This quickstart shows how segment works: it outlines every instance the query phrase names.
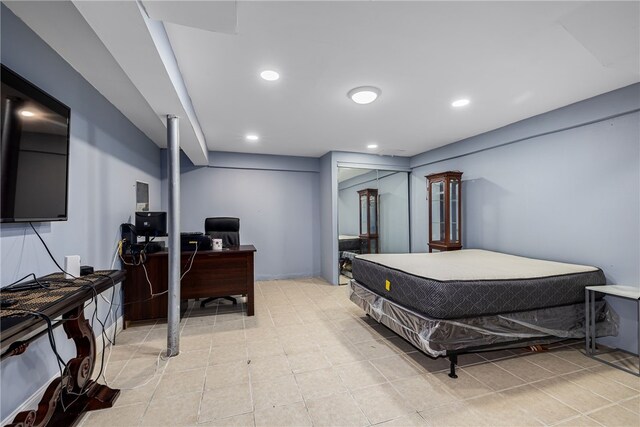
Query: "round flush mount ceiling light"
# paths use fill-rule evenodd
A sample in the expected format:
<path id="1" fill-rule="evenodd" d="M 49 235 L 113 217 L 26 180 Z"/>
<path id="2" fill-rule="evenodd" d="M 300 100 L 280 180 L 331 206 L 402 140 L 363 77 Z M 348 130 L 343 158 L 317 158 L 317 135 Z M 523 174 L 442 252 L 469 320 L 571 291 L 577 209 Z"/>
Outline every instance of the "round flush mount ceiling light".
<path id="1" fill-rule="evenodd" d="M 468 99 L 459 99 L 451 103 L 451 105 L 454 107 L 460 107 L 467 106 L 470 102 L 470 100 Z"/>
<path id="2" fill-rule="evenodd" d="M 245 136 L 245 140 L 254 142 L 259 140 L 259 136 L 256 134 L 248 134 Z"/>
<path id="3" fill-rule="evenodd" d="M 372 144 L 368 144 L 367 147 L 369 149 L 374 149 L 378 148 L 378 145 L 374 143 L 370 143 Z"/>
<path id="4" fill-rule="evenodd" d="M 275 71 L 271 70 L 265 70 L 260 73 L 261 78 L 267 81 L 275 81 L 279 79 L 280 77 L 279 73 Z"/>
<path id="5" fill-rule="evenodd" d="M 23 116 L 26 117 L 32 117 L 36 114 L 28 110 L 23 110 L 19 113 Z"/>
<path id="6" fill-rule="evenodd" d="M 382 91 L 379 88 L 371 86 L 361 86 L 363 87 L 358 87 L 351 90 L 347 94 L 349 98 L 358 104 L 368 104 L 374 101 L 378 98 Z"/>

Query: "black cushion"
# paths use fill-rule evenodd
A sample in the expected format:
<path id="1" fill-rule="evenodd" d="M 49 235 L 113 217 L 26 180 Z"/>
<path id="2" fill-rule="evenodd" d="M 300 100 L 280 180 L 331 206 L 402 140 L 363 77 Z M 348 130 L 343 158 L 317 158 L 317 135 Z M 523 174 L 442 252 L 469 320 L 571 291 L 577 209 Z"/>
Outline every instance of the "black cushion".
<path id="1" fill-rule="evenodd" d="M 209 235 L 213 239 L 222 239 L 222 243 L 223 247 L 232 247 L 239 246 L 240 242 L 239 235 L 239 219 L 231 217 L 213 217 L 205 219 L 205 233 Z"/>
<path id="2" fill-rule="evenodd" d="M 210 218 L 205 218 L 205 233 L 209 233 L 211 231 L 215 231 L 222 232 L 220 231 L 231 232 L 239 232 L 239 218 L 227 217 L 214 217 Z"/>

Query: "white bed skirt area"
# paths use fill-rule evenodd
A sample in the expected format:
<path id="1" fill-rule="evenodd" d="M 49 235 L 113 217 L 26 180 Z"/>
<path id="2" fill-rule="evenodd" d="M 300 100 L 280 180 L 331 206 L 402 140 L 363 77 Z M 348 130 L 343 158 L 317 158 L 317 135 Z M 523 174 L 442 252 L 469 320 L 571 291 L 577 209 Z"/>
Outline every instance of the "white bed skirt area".
<path id="1" fill-rule="evenodd" d="M 585 326 L 584 303 L 579 303 L 519 312 L 480 316 L 457 319 L 433 319 L 412 311 L 386 299 L 367 289 L 355 280 L 350 280 L 350 299 L 374 319 L 383 324 L 404 338 L 416 347 L 432 357 L 445 356 L 452 353 L 462 353 L 466 351 L 478 351 L 486 347 L 493 349 L 521 347 L 525 345 L 546 344 L 567 339 L 585 337 Z M 619 320 L 617 314 L 608 306 L 604 300 L 596 301 L 596 337 L 617 335 Z"/>

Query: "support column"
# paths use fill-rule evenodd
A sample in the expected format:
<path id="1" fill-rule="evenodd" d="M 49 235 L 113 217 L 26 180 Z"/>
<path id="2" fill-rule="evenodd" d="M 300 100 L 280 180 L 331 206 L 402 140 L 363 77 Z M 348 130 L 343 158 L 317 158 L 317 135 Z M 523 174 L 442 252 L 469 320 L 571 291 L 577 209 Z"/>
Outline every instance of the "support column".
<path id="1" fill-rule="evenodd" d="M 169 247 L 168 272 L 168 314 L 167 357 L 179 355 L 180 296 L 180 159 L 179 130 L 179 117 L 172 115 L 167 115 L 168 175 L 168 204 L 169 208 L 168 217 L 168 243 Z"/>

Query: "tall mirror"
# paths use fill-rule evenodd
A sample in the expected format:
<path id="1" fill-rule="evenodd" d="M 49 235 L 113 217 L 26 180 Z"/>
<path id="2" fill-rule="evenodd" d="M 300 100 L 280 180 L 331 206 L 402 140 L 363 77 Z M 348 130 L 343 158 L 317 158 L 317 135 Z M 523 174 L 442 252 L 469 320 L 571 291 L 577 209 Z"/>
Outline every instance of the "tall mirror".
<path id="1" fill-rule="evenodd" d="M 340 284 L 346 284 L 351 277 L 351 261 L 357 254 L 372 253 L 408 253 L 410 249 L 409 214 L 409 172 L 338 167 L 338 251 Z"/>

